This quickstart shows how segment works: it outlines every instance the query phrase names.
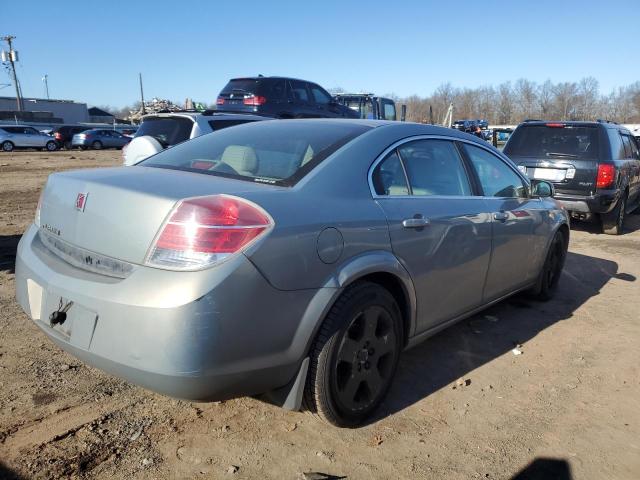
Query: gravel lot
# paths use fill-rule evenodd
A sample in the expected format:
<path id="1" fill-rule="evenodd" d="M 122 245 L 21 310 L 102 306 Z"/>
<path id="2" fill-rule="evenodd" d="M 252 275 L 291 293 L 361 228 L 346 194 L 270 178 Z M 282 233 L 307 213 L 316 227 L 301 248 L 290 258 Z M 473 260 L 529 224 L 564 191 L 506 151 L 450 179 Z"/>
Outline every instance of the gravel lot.
<path id="1" fill-rule="evenodd" d="M 591 224 L 574 225 L 567 262 L 557 299 L 543 304 L 517 296 L 449 329 L 404 354 L 394 386 L 378 417 L 364 428 L 343 431 L 321 423 L 308 414 L 287 412 L 248 397 L 207 405 L 178 401 L 137 388 L 82 364 L 53 345 L 24 314 L 14 300 L 14 254 L 20 235 L 32 220 L 40 189 L 51 172 L 67 169 L 118 165 L 120 151 L 73 152 L 0 154 L 0 424 L 0 478 L 314 478 L 303 472 L 319 472 L 349 479 L 391 478 L 504 479 L 515 478 L 640 479 L 640 370 L 637 356 L 640 349 L 640 252 L 640 215 L 630 215 L 626 234 L 618 237 L 603 236 Z M 517 346 L 523 354 L 511 352 Z"/>

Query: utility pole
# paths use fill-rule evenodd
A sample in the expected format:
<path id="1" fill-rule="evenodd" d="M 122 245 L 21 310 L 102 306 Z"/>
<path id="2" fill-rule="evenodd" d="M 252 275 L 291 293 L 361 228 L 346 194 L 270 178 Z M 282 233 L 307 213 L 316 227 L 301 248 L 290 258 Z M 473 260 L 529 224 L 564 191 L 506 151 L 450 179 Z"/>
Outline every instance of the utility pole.
<path id="1" fill-rule="evenodd" d="M 48 73 L 47 75 L 46 73 L 42 79 L 43 83 L 44 81 L 46 96 L 47 100 L 51 99 L 50 98 L 49 96 L 48 81 Z"/>
<path id="2" fill-rule="evenodd" d="M 14 62 L 18 60 L 17 52 L 14 51 L 12 47 L 12 40 L 17 37 L 10 35 L 8 35 L 1 38 L 3 40 L 7 42 L 9 46 L 9 51 L 6 59 L 3 51 L 2 61 L 9 61 L 11 66 L 13 81 L 15 86 L 16 92 L 16 98 L 18 111 L 22 111 L 23 109 L 22 97 L 18 80 L 17 76 Z"/>
<path id="3" fill-rule="evenodd" d="M 144 99 L 143 88 L 142 78 L 141 73 L 139 73 L 139 77 L 140 91 L 141 97 L 142 113 L 143 115 L 146 114 Z"/>

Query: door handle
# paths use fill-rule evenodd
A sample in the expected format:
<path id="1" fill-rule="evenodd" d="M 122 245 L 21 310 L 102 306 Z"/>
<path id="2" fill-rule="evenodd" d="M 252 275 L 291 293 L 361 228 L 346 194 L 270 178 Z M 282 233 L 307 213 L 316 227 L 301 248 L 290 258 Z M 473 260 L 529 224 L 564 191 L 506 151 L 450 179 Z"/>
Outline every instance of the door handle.
<path id="1" fill-rule="evenodd" d="M 509 217 L 508 213 L 504 212 L 497 212 L 493 214 L 494 219 L 501 222 L 505 222 Z"/>
<path id="2" fill-rule="evenodd" d="M 419 217 L 415 218 L 416 217 L 412 218 L 406 219 L 402 221 L 402 224 L 404 228 L 421 228 L 429 225 L 430 223 L 429 219 L 423 217 Z"/>

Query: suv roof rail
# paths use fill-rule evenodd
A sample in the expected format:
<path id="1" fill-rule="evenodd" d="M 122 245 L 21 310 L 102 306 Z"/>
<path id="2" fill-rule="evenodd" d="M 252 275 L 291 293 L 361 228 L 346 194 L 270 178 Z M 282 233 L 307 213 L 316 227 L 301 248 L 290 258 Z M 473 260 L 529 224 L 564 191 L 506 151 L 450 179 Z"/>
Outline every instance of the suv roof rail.
<path id="1" fill-rule="evenodd" d="M 618 123 L 614 121 L 603 119 L 597 119 L 596 121 L 599 123 L 606 123 L 618 125 Z"/>
<path id="2" fill-rule="evenodd" d="M 539 119 L 526 119 L 522 121 L 524 122 L 522 123 L 535 122 L 539 122 L 543 120 Z"/>

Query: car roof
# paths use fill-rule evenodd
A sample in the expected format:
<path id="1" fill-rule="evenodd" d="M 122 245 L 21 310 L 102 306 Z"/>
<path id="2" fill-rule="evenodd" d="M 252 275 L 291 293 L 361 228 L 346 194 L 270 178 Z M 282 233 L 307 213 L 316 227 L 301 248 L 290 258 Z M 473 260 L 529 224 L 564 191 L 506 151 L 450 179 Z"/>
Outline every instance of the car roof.
<path id="1" fill-rule="evenodd" d="M 263 116 L 239 113 L 232 113 L 211 111 L 201 112 L 191 112 L 178 111 L 174 112 L 151 113 L 143 116 L 142 121 L 148 118 L 161 118 L 180 117 L 189 118 L 195 122 L 199 117 L 214 118 L 223 118 L 232 120 L 248 118 L 250 119 L 261 120 L 266 119 Z"/>
<path id="2" fill-rule="evenodd" d="M 556 123 L 570 126 L 574 126 L 579 127 L 579 126 L 590 127 L 600 127 L 608 129 L 614 129 L 626 132 L 630 131 L 624 126 L 614 122 L 604 120 L 588 121 L 561 121 L 549 120 L 545 121 L 541 120 L 529 120 L 531 121 L 526 121 L 518 125 L 518 127 L 531 125 L 538 126 L 542 125 L 543 126 L 550 123 Z"/>
<path id="3" fill-rule="evenodd" d="M 248 80 L 263 80 L 267 79 L 284 80 L 293 80 L 311 83 L 318 84 L 315 82 L 308 80 L 298 78 L 281 76 L 249 76 L 247 77 L 239 77 L 230 79 L 229 81 Z"/>

